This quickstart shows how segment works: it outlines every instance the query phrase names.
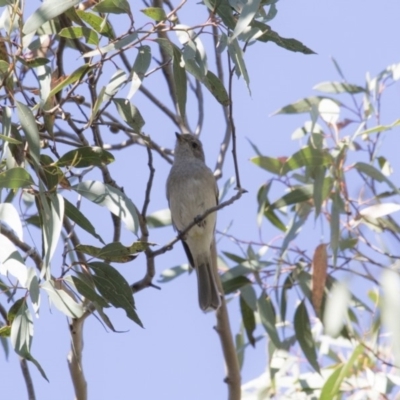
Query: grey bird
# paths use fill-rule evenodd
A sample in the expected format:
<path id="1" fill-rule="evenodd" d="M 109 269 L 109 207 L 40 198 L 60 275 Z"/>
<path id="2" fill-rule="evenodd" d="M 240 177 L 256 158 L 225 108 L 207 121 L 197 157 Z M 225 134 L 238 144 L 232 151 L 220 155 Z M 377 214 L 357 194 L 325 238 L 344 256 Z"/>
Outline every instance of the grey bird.
<path id="1" fill-rule="evenodd" d="M 202 144 L 198 138 L 191 134 L 176 134 L 177 139 L 174 156 L 174 162 L 167 180 L 166 190 L 173 224 L 176 230 L 180 232 L 207 210 L 218 204 L 218 190 L 215 178 L 212 172 L 206 165 Z M 215 246 L 214 235 L 216 220 L 216 213 L 214 212 L 192 227 L 182 239 L 183 246 L 191 266 L 196 270 L 198 285 L 198 296 L 200 308 L 205 311 L 211 309 L 218 309 L 221 304 L 221 298 L 216 280 L 218 276 L 215 257 L 213 262 L 211 246 Z"/>

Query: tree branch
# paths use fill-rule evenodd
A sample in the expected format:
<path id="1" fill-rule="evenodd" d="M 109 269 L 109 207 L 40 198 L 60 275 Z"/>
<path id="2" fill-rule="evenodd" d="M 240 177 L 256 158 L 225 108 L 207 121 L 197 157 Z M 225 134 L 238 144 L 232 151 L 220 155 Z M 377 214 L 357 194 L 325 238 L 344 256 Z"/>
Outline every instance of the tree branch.
<path id="1" fill-rule="evenodd" d="M 221 306 L 216 312 L 217 324 L 215 329 L 219 336 L 225 362 L 227 373 L 225 381 L 228 385 L 228 400 L 240 400 L 241 396 L 241 379 L 240 368 L 232 335 L 226 301 L 224 296 L 221 296 Z M 215 238 L 211 247 L 211 253 L 213 265 L 217 266 L 217 254 Z M 214 276 L 216 282 L 221 293 L 224 293 L 221 281 L 217 272 L 217 268 L 213 268 Z"/>

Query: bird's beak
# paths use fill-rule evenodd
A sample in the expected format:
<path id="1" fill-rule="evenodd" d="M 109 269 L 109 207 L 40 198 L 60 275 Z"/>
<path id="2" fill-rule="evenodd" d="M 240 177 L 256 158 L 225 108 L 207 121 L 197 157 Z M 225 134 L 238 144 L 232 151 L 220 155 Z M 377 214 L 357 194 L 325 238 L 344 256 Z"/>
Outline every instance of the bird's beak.
<path id="1" fill-rule="evenodd" d="M 176 137 L 179 142 L 181 139 L 181 134 L 180 134 L 177 132 L 175 132 Z"/>

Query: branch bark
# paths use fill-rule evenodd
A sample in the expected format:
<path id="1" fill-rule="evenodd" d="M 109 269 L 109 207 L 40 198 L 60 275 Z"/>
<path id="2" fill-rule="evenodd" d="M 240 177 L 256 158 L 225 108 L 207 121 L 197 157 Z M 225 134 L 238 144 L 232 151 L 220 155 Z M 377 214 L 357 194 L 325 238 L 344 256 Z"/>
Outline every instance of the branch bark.
<path id="1" fill-rule="evenodd" d="M 228 400 L 241 400 L 241 379 L 240 368 L 229 320 L 229 315 L 224 295 L 221 300 L 222 300 L 220 308 L 216 312 L 217 324 L 215 329 L 219 336 L 225 362 L 227 375 L 225 381 L 228 386 Z M 215 238 L 211 248 L 212 260 L 214 265 L 217 266 L 217 254 Z M 223 293 L 223 288 L 216 268 L 214 268 L 215 281 L 217 282 L 220 292 Z"/>

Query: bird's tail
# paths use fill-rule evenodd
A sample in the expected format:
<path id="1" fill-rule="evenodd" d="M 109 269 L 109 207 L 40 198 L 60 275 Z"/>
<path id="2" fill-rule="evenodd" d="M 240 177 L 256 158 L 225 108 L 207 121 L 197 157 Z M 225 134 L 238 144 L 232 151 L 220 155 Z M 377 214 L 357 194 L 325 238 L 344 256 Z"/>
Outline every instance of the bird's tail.
<path id="1" fill-rule="evenodd" d="M 204 311 L 211 309 L 217 310 L 221 304 L 221 297 L 216 280 L 217 278 L 216 274 L 217 274 L 216 268 L 214 269 L 211 258 L 209 257 L 198 257 L 195 268 L 196 269 L 198 284 L 198 292 L 199 302 L 200 308 Z"/>

